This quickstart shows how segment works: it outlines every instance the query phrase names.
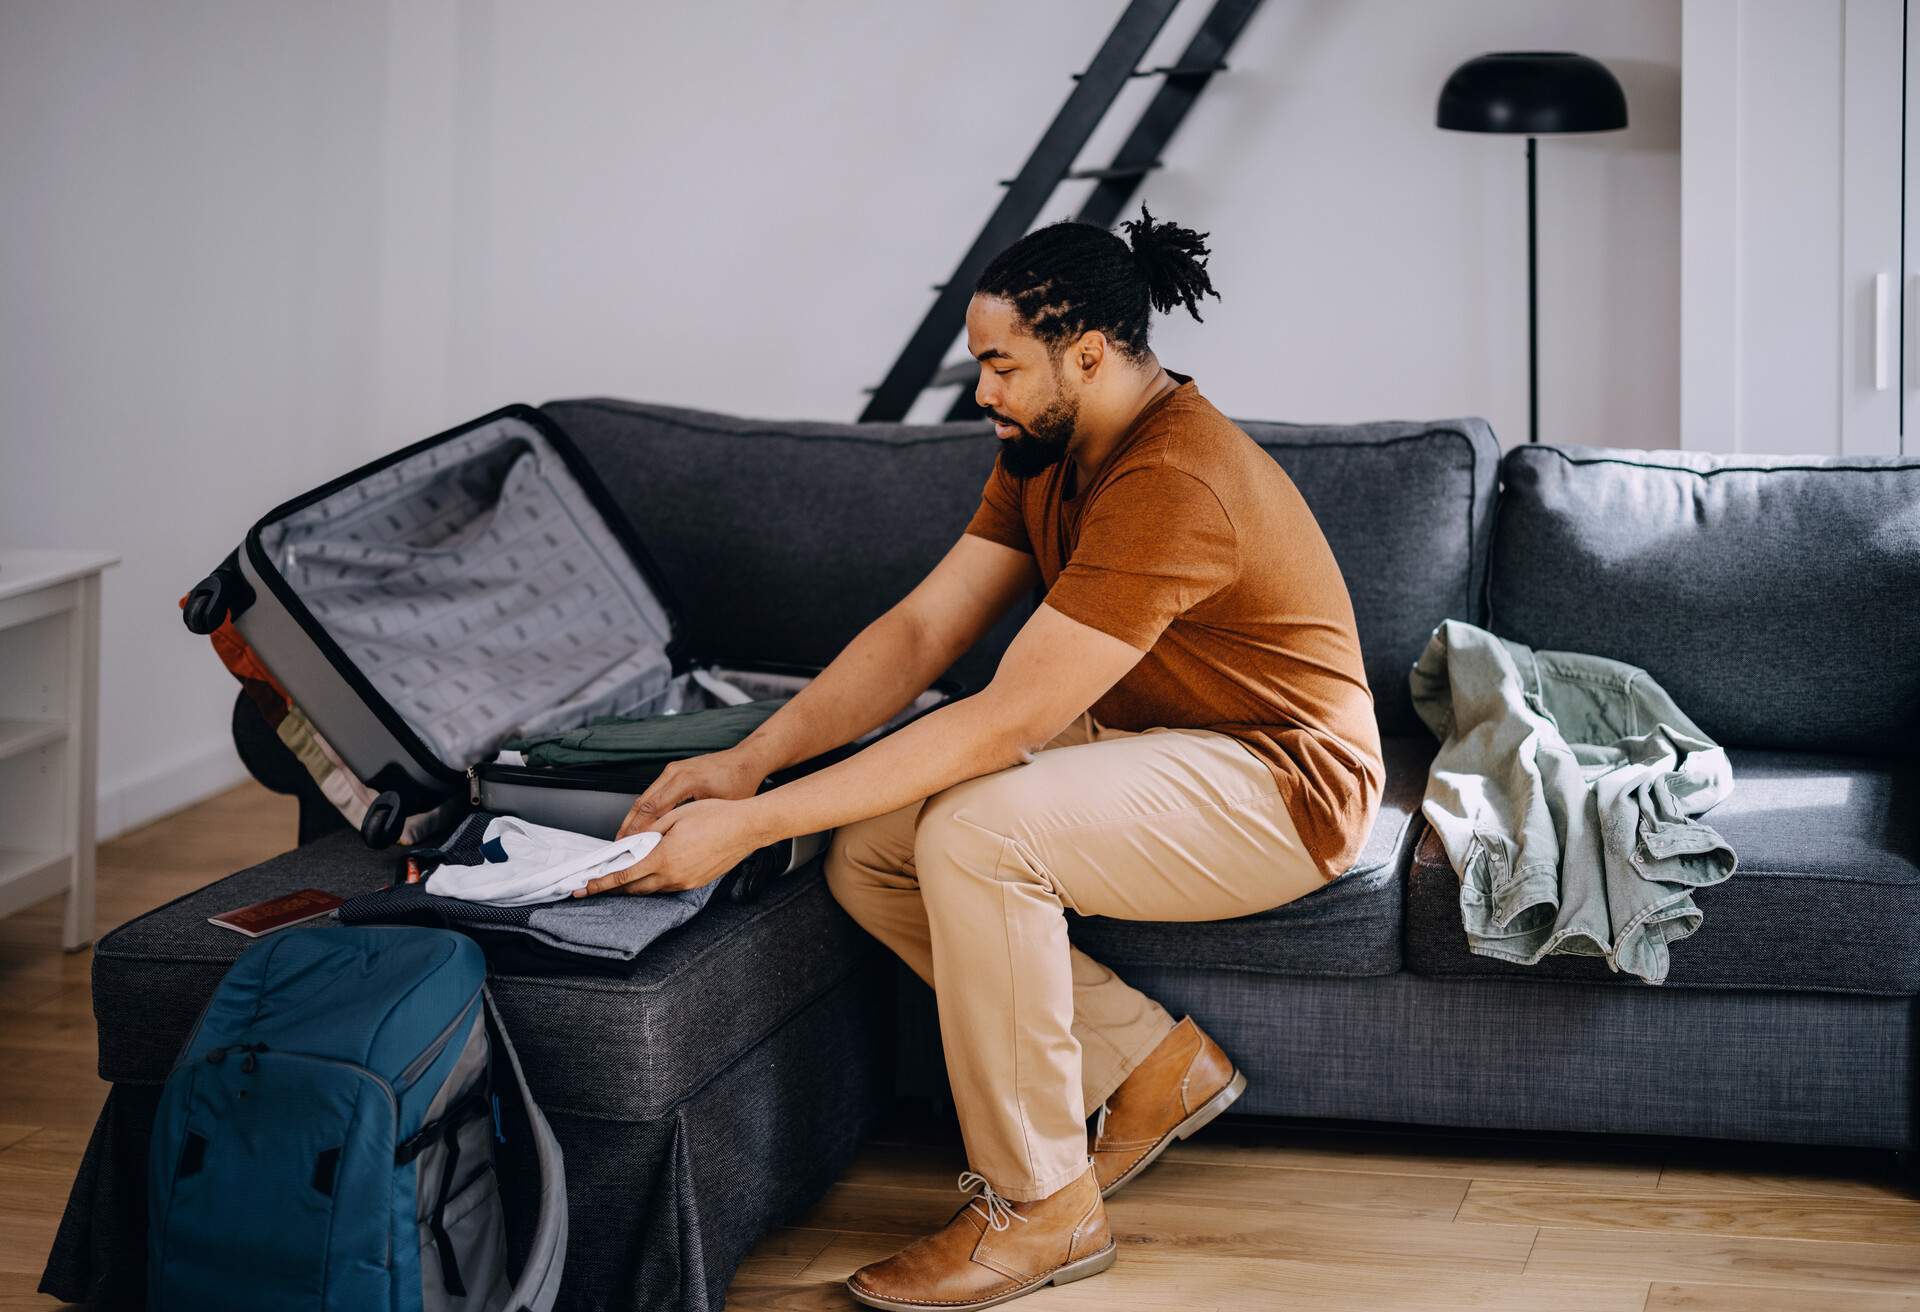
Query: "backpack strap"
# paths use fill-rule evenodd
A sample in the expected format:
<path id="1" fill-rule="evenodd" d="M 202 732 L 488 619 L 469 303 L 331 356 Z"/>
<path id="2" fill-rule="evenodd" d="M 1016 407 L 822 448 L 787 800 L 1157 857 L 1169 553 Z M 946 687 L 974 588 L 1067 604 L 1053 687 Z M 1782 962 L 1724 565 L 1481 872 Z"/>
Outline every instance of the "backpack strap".
<path id="1" fill-rule="evenodd" d="M 551 1312 L 557 1299 L 567 1245 L 568 1213 L 563 1160 L 558 1142 L 529 1089 L 520 1060 L 506 1032 L 490 992 L 483 986 L 485 1014 L 496 1063 L 502 1053 L 524 1108 L 534 1141 L 540 1177 L 538 1217 L 525 1265 L 514 1286 L 509 1306 L 513 1312 Z"/>
<path id="2" fill-rule="evenodd" d="M 429 1220 L 430 1234 L 436 1246 L 444 1289 L 453 1298 L 465 1298 L 468 1292 L 458 1265 L 457 1251 L 444 1220 L 457 1174 L 460 1157 L 459 1131 L 466 1122 L 483 1117 L 492 1120 L 492 1080 L 488 1080 L 455 1102 L 439 1117 L 427 1123 L 396 1148 L 395 1157 L 396 1165 L 406 1165 L 436 1142 L 443 1145 L 446 1155 L 441 1169 L 439 1191 Z"/>

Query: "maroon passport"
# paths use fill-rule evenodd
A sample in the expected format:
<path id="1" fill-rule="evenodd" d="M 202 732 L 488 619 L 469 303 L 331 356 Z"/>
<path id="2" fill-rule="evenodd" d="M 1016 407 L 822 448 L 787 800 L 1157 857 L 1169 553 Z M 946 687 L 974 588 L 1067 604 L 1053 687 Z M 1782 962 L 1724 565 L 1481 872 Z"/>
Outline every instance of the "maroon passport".
<path id="1" fill-rule="evenodd" d="M 279 929 L 319 917 L 342 904 L 343 898 L 320 890 L 306 889 L 209 918 L 209 923 L 238 932 L 249 937 L 259 937 Z"/>

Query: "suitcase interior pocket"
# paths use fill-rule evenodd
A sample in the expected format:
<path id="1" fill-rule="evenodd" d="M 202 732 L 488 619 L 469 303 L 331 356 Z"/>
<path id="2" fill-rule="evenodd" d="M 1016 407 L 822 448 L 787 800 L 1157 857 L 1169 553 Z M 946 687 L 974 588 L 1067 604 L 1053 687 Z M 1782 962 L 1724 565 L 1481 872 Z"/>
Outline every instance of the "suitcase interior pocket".
<path id="1" fill-rule="evenodd" d="M 656 713 L 685 695 L 667 652 L 673 634 L 667 612 L 637 565 L 552 444 L 524 420 L 508 416 L 412 454 L 301 506 L 260 530 L 260 545 L 309 614 L 442 763 L 457 769 L 491 756 L 500 741 L 517 732 L 573 727 L 599 715 Z"/>

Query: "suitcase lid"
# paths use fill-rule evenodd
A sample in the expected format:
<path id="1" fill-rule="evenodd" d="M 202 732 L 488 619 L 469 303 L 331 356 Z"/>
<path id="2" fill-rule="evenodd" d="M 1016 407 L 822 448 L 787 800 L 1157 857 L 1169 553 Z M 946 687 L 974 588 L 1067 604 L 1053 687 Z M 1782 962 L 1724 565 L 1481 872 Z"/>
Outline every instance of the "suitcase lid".
<path id="1" fill-rule="evenodd" d="M 675 677 L 696 664 L 684 639 L 683 610 L 637 532 L 565 432 L 546 413 L 515 403 L 378 458 L 272 509 L 249 529 L 242 547 L 253 572 L 341 677 L 422 768 L 444 781 L 448 793 L 464 785 L 467 769 L 494 754 L 484 724 L 509 716 L 517 733 L 554 710 L 540 699 L 559 688 L 583 716 L 578 696 L 603 680 L 619 689 L 624 664 L 638 680 Z M 523 497 L 511 510 L 542 509 L 527 522 L 502 523 L 499 507 L 511 495 Z M 543 446 L 557 456 L 566 478 L 553 477 L 549 462 L 521 460 Z M 482 620 L 505 625 L 497 645 L 472 638 Z M 511 585 L 485 615 L 485 588 Z M 469 668 L 476 650 L 490 663 L 482 670 Z M 565 651 L 548 641 L 556 633 L 569 639 Z M 436 638 L 433 625 L 457 625 Z"/>

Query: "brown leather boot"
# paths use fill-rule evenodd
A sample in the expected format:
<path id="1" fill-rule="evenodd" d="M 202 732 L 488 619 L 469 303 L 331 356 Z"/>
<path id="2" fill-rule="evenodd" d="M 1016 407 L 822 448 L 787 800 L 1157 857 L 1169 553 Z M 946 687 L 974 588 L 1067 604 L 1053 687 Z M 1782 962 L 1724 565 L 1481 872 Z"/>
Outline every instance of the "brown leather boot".
<path id="1" fill-rule="evenodd" d="M 1188 1017 L 1184 1017 L 1144 1061 L 1138 1065 L 1100 1109 L 1090 1148 L 1103 1199 L 1109 1196 L 1158 1158 L 1176 1138 L 1185 1139 L 1214 1119 L 1239 1097 L 1247 1083 L 1217 1044 Z"/>
<path id="2" fill-rule="evenodd" d="M 942 1229 L 914 1241 L 892 1257 L 860 1268 L 846 1281 L 850 1293 L 864 1305 L 901 1312 L 963 1312 L 997 1305 L 1051 1284 L 1064 1284 L 1108 1269 L 1117 1253 L 1092 1169 L 1044 1199 L 1013 1203 L 995 1194 L 985 1180 L 970 1171 L 961 1174 L 959 1188 L 980 1190 Z"/>

